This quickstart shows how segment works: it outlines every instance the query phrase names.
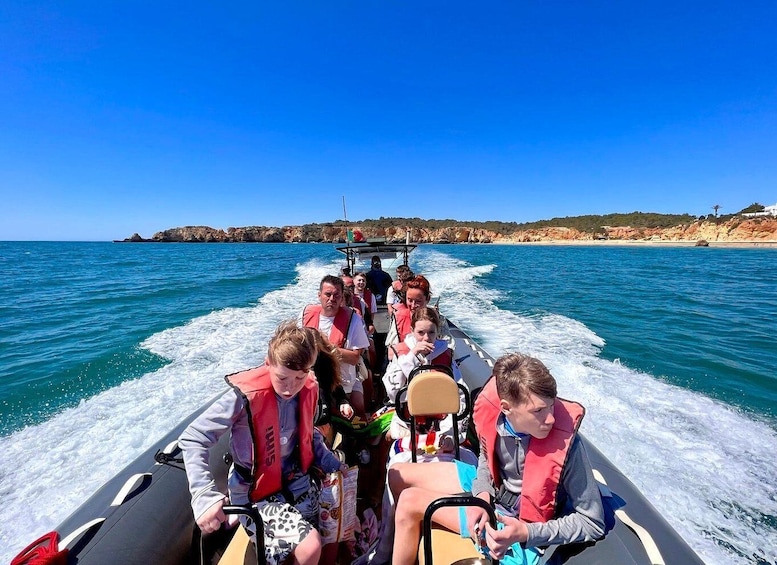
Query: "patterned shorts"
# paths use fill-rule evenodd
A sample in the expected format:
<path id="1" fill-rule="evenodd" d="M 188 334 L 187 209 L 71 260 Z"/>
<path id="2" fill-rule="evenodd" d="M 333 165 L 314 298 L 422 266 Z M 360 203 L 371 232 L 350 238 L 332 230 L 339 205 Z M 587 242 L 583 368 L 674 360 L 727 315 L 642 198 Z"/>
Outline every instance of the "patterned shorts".
<path id="1" fill-rule="evenodd" d="M 311 481 L 311 488 L 297 500 L 294 506 L 287 503 L 281 495 L 274 495 L 256 504 L 264 525 L 264 535 L 265 555 L 268 565 L 279 565 L 287 559 L 301 542 L 317 526 L 319 509 L 319 487 L 316 483 Z M 241 515 L 241 521 L 250 534 L 252 541 L 256 542 L 256 526 L 250 518 Z"/>

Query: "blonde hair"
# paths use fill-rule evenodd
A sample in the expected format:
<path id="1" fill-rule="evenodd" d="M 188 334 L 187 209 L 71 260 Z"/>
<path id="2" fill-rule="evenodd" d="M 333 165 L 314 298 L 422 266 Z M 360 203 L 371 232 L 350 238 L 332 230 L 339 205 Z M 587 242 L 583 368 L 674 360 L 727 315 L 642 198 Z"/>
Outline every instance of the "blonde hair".
<path id="1" fill-rule="evenodd" d="M 307 370 L 313 365 L 316 358 L 317 349 L 315 335 L 319 331 L 298 327 L 295 320 L 290 320 L 280 324 L 269 343 L 267 356 L 271 365 L 281 365 L 295 371 Z"/>

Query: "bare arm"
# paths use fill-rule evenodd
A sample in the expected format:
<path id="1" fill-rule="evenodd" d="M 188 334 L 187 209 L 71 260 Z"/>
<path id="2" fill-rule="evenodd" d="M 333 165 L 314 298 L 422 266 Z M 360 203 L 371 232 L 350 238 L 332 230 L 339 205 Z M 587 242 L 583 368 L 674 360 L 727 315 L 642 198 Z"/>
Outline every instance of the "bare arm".
<path id="1" fill-rule="evenodd" d="M 361 356 L 363 349 L 352 349 L 338 348 L 340 353 L 342 362 L 351 365 L 357 365 Z"/>

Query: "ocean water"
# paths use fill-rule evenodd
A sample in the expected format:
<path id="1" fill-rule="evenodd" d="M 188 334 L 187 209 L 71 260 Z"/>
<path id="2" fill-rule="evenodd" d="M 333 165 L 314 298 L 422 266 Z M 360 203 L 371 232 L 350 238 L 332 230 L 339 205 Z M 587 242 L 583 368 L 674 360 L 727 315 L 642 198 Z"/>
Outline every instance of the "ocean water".
<path id="1" fill-rule="evenodd" d="M 707 563 L 777 563 L 777 376 L 774 371 L 777 350 L 777 250 L 759 249 L 425 245 L 410 257 L 414 270 L 428 275 L 443 312 L 496 356 L 508 351 L 523 351 L 541 358 L 558 378 L 560 395 L 581 401 L 589 409 L 582 431 L 636 484 Z M 183 418 L 224 388 L 222 375 L 262 363 L 268 339 L 279 322 L 296 316 L 303 304 L 313 301 L 322 275 L 338 272 L 342 261 L 333 246 L 320 244 L 148 244 L 0 242 L 0 498 L 11 520 L 0 521 L 0 562 L 7 562 L 30 541 L 52 529 L 95 490 Z"/>

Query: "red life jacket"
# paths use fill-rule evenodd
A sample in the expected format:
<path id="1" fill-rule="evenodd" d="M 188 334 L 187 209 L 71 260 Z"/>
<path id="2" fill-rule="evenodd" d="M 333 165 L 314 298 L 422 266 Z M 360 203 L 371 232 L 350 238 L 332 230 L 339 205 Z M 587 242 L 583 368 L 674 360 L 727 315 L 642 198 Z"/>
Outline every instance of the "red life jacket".
<path id="1" fill-rule="evenodd" d="M 348 334 L 353 314 L 351 309 L 344 307 L 340 307 L 334 319 L 328 338 L 331 344 L 340 348 L 344 347 Z M 313 304 L 305 307 L 303 314 L 303 326 L 318 329 L 319 327 L 319 320 L 322 310 L 321 305 Z"/>
<path id="2" fill-rule="evenodd" d="M 397 330 L 399 342 L 401 345 L 405 338 L 412 330 L 412 324 L 411 320 L 412 316 L 412 311 L 404 305 L 400 304 L 395 307 L 393 317 Z"/>
<path id="3" fill-rule="evenodd" d="M 447 348 L 435 358 L 429 360 L 430 364 L 443 365 L 448 367 L 452 367 L 453 359 L 453 351 L 449 348 Z M 394 350 L 397 355 L 403 355 L 409 353 L 410 349 L 408 345 L 404 341 L 400 343 L 393 345 Z"/>
<path id="4" fill-rule="evenodd" d="M 371 311 L 372 299 L 373 295 L 370 289 L 366 288 L 365 287 L 364 292 L 362 297 L 368 309 L 369 310 Z"/>
<path id="5" fill-rule="evenodd" d="M 546 522 L 554 518 L 563 469 L 571 446 L 585 412 L 584 407 L 578 403 L 556 398 L 554 405 L 555 423 L 549 435 L 545 439 L 530 438 L 525 460 L 520 499 L 520 519 L 531 522 Z M 473 418 L 481 445 L 481 449 L 485 448 L 489 468 L 496 487 L 502 483 L 498 460 L 495 454 L 498 435 L 497 430 L 497 423 L 501 410 L 496 387 L 496 380 L 493 376 L 484 386 L 475 403 Z"/>
<path id="6" fill-rule="evenodd" d="M 269 369 L 266 365 L 224 377 L 242 398 L 248 414 L 254 454 L 251 471 L 252 480 L 249 495 L 251 502 L 256 502 L 280 491 L 283 487 L 281 463 L 281 455 L 279 415 L 277 399 L 270 378 Z M 318 384 L 310 374 L 298 396 L 298 445 L 301 471 L 306 474 L 314 460 L 313 445 L 313 423 L 318 400 Z"/>

